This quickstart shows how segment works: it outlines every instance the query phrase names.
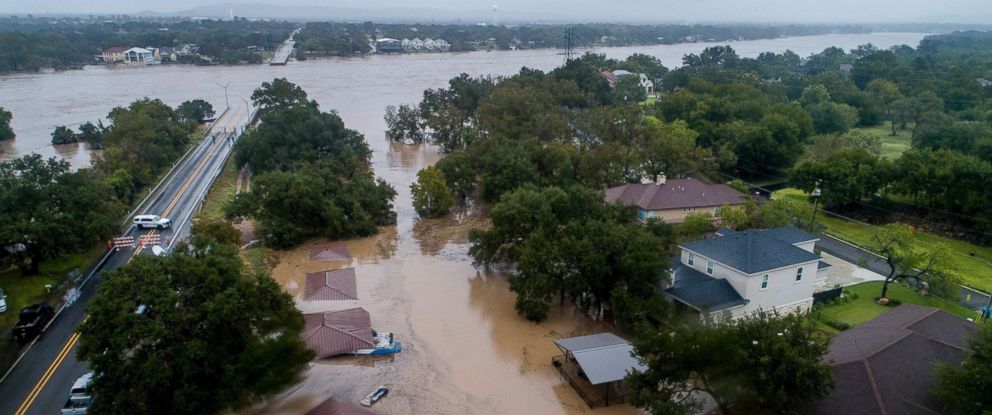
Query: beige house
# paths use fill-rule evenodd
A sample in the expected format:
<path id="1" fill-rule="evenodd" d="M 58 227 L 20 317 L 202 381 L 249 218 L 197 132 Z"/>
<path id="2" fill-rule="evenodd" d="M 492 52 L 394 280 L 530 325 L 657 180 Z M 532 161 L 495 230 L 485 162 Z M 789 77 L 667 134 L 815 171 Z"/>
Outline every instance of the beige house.
<path id="1" fill-rule="evenodd" d="M 116 63 L 124 61 L 124 52 L 128 49 L 123 47 L 113 47 L 103 51 L 101 55 L 104 63 Z"/>
<path id="2" fill-rule="evenodd" d="M 695 213 L 708 213 L 716 219 L 719 206 L 743 206 L 747 199 L 746 195 L 724 184 L 709 184 L 693 179 L 683 179 L 667 180 L 662 175 L 656 182 L 644 184 L 630 184 L 606 189 L 605 198 L 606 203 L 619 203 L 638 207 L 638 218 L 643 221 L 653 218 L 659 218 L 668 223 L 682 223 L 687 215 Z"/>

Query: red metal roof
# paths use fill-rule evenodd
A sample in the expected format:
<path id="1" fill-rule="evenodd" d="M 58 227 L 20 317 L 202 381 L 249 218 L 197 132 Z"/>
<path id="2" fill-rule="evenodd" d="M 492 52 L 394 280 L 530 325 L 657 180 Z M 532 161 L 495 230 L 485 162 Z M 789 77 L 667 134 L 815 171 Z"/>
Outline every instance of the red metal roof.
<path id="1" fill-rule="evenodd" d="M 361 308 L 353 308 L 344 310 L 320 313 L 304 314 L 305 324 L 301 337 L 304 342 L 316 355 L 320 359 L 354 351 L 361 348 L 373 347 L 370 313 Z"/>
<path id="2" fill-rule="evenodd" d="M 709 184 L 693 179 L 674 179 L 662 184 L 651 183 L 645 184 L 629 184 L 611 188 L 606 190 L 605 199 L 607 203 L 619 202 L 624 204 L 637 206 L 645 210 L 655 210 L 678 209 L 694 207 L 709 207 L 727 205 L 736 205 L 745 203 L 746 195 L 724 184 Z"/>
<path id="3" fill-rule="evenodd" d="M 352 257 L 351 257 L 348 248 L 342 245 L 328 247 L 312 248 L 309 251 L 309 259 L 312 261 L 350 261 Z"/>
<path id="4" fill-rule="evenodd" d="M 306 301 L 347 300 L 357 300 L 357 288 L 355 268 L 346 268 L 344 269 L 322 271 L 314 273 L 307 273 L 305 282 L 304 299 Z"/>

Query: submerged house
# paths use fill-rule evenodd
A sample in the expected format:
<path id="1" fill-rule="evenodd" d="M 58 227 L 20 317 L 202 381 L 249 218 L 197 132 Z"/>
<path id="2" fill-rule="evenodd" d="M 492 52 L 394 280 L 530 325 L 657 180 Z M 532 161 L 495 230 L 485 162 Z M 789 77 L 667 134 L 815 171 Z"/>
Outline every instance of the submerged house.
<path id="1" fill-rule="evenodd" d="M 681 254 L 673 263 L 671 286 L 664 291 L 670 299 L 701 314 L 717 315 L 727 313 L 733 318 L 744 316 L 760 309 L 785 313 L 806 313 L 812 306 L 814 289 L 824 276 L 817 275 L 819 270 L 828 267 L 813 250 L 818 238 L 791 226 L 770 229 L 751 229 L 738 232 L 721 227 L 716 237 L 680 244 Z"/>
<path id="2" fill-rule="evenodd" d="M 625 402 L 632 392 L 622 381 L 629 371 L 643 371 L 647 368 L 633 356 L 633 345 L 612 333 L 605 332 L 596 334 L 556 340 L 553 342 L 563 353 L 552 358 L 552 364 L 587 404 L 592 408 Z"/>
<path id="3" fill-rule="evenodd" d="M 724 184 L 709 184 L 693 179 L 683 179 L 667 180 L 663 174 L 655 183 L 628 184 L 607 189 L 605 193 L 605 202 L 636 206 L 638 210 L 638 218 L 643 221 L 653 218 L 663 219 L 667 223 L 682 223 L 687 215 L 695 213 L 708 213 L 714 218 L 718 218 L 717 209 L 722 206 L 743 207 L 747 200 L 747 196 L 739 191 Z"/>

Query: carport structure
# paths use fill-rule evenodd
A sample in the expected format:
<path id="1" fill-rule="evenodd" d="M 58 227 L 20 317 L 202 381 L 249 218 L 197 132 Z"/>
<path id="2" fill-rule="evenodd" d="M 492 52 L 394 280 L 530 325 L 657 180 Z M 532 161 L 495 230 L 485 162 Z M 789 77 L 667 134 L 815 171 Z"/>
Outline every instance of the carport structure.
<path id="1" fill-rule="evenodd" d="M 555 344 L 564 354 L 552 357 L 552 364 L 591 408 L 625 402 L 627 397 L 632 393 L 622 382 L 628 371 L 635 370 L 641 372 L 646 368 L 633 355 L 633 345 L 610 332 L 596 334 L 556 340 Z"/>
<path id="2" fill-rule="evenodd" d="M 307 301 L 352 300 L 358 300 L 355 268 L 345 268 L 343 269 L 322 271 L 313 273 L 307 273 L 306 275 L 303 299 Z"/>
<path id="3" fill-rule="evenodd" d="M 309 314 L 304 314 L 305 326 L 301 333 L 301 337 L 304 342 L 315 354 L 317 359 L 321 359 L 352 352 L 364 348 L 374 347 L 370 315 L 367 311 L 361 308 L 353 308 L 344 310 Z"/>

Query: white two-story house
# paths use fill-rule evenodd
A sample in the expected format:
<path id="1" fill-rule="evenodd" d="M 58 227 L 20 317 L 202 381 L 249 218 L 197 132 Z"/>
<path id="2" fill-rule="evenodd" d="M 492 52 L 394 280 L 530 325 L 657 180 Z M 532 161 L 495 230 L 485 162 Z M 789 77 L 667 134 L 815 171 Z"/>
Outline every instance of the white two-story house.
<path id="1" fill-rule="evenodd" d="M 813 250 L 818 238 L 790 226 L 771 229 L 737 231 L 721 228 L 715 237 L 682 244 L 679 259 L 673 264 L 672 283 L 665 293 L 673 300 L 702 314 L 720 315 L 728 312 L 732 319 L 749 314 L 759 309 L 784 313 L 807 313 L 812 306 L 814 289 L 818 280 L 818 270 L 827 266 Z"/>

